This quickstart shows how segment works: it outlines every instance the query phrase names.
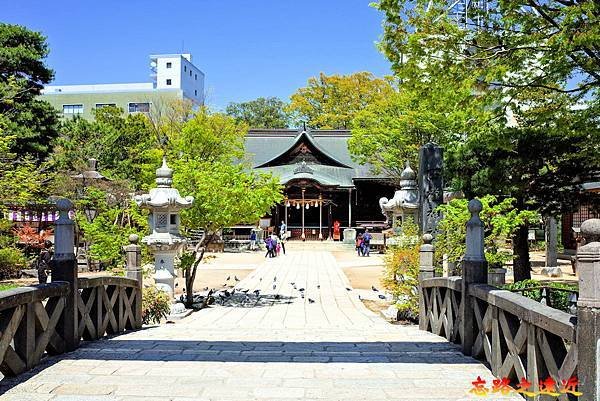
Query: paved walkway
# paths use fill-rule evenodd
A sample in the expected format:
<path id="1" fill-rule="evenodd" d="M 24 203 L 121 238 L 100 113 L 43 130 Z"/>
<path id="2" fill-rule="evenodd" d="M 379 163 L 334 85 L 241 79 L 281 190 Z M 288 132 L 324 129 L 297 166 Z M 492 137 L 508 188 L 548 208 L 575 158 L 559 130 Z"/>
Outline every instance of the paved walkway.
<path id="1" fill-rule="evenodd" d="M 248 289 L 248 296 L 238 291 L 231 301 L 196 313 L 176 324 L 169 324 L 87 344 L 76 351 L 51 360 L 31 373 L 22 376 L 18 384 L 7 382 L 0 400 L 274 400 L 289 399 L 342 400 L 466 400 L 473 380 L 480 376 L 491 384 L 492 377 L 487 369 L 472 359 L 462 355 L 457 348 L 439 337 L 420 331 L 414 326 L 391 325 L 362 305 L 330 252 L 305 247 L 264 263 L 237 286 L 238 290 Z M 258 297 L 251 292 L 256 289 L 261 290 Z M 490 396 L 487 400 L 502 399 Z"/>

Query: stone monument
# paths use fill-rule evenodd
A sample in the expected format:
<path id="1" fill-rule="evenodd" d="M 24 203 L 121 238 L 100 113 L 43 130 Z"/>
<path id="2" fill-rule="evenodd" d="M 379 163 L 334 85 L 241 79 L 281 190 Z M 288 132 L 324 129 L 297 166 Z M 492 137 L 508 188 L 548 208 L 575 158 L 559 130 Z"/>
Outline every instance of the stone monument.
<path id="1" fill-rule="evenodd" d="M 418 220 L 418 213 L 419 205 L 418 201 L 419 197 L 416 178 L 416 174 L 407 161 L 400 177 L 400 189 L 396 191 L 392 199 L 388 200 L 386 197 L 380 198 L 379 203 L 382 212 L 386 219 L 386 223 L 392 227 L 396 233 L 402 223 L 408 218 L 413 220 L 416 224 Z"/>
<path id="2" fill-rule="evenodd" d="M 428 143 L 420 148 L 419 157 L 419 188 L 420 210 L 419 224 L 423 234 L 428 233 L 436 237 L 437 226 L 441 218 L 440 213 L 435 209 L 443 203 L 443 178 L 442 174 L 443 168 L 443 148 L 433 143 Z"/>
<path id="3" fill-rule="evenodd" d="M 180 210 L 191 207 L 194 199 L 190 196 L 181 197 L 178 190 L 172 187 L 172 180 L 173 170 L 167 166 L 166 158 L 163 158 L 162 166 L 156 170 L 156 188 L 152 188 L 148 194 L 138 195 L 134 199 L 138 206 L 150 210 L 149 223 L 151 234 L 143 238 L 141 242 L 146 243 L 154 255 L 155 263 L 155 272 L 154 277 L 157 287 L 169 293 L 172 298 L 174 291 L 174 263 L 175 257 L 182 246 L 186 243 L 186 239 L 180 235 Z"/>

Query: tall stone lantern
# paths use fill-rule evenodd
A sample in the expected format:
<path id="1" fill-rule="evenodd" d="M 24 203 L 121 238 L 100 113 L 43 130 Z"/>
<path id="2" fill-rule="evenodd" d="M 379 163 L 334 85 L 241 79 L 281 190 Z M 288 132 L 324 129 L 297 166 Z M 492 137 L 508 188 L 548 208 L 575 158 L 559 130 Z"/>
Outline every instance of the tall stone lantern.
<path id="1" fill-rule="evenodd" d="M 418 204 L 419 196 L 416 178 L 416 174 L 407 160 L 405 168 L 401 173 L 400 180 L 400 189 L 396 191 L 392 199 L 388 200 L 385 196 L 378 201 L 382 212 L 386 219 L 386 221 L 393 229 L 397 234 L 400 224 L 410 218 L 415 223 L 417 223 L 419 203 Z"/>
<path id="2" fill-rule="evenodd" d="M 173 297 L 175 276 L 174 267 L 174 260 L 181 247 L 186 244 L 186 239 L 180 235 L 180 210 L 191 207 L 194 200 L 192 196 L 181 197 L 178 190 L 172 187 L 173 170 L 167 166 L 166 158 L 163 158 L 162 166 L 156 170 L 156 188 L 152 188 L 148 194 L 138 195 L 134 199 L 138 206 L 150 210 L 149 223 L 151 234 L 143 238 L 141 242 L 146 243 L 154 255 L 155 263 L 155 272 L 154 277 L 157 287 L 167 292 Z"/>

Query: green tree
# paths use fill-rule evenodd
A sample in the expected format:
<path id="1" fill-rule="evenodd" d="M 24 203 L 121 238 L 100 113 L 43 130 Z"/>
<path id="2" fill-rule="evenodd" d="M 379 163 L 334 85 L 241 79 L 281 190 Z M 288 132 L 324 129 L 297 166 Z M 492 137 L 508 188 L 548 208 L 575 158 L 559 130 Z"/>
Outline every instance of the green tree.
<path id="1" fill-rule="evenodd" d="M 105 107 L 95 110 L 95 120 L 89 121 L 78 117 L 67 119 L 61 123 L 60 135 L 55 142 L 55 149 L 51 158 L 53 168 L 66 174 L 79 173 L 87 169 L 87 160 L 91 158 L 97 159 L 102 174 L 112 179 L 127 180 L 132 190 L 146 190 L 153 184 L 155 168 L 162 155 L 159 145 L 152 133 L 148 118 L 142 114 L 124 115 L 121 109 L 114 107 Z"/>
<path id="2" fill-rule="evenodd" d="M 270 97 L 266 98 L 260 97 L 254 100 L 238 103 L 233 102 L 228 105 L 226 109 L 226 114 L 235 118 L 237 121 L 244 122 L 251 128 L 288 128 L 291 122 L 291 117 L 285 110 L 286 103 L 280 99 L 275 97 Z"/>
<path id="3" fill-rule="evenodd" d="M 186 229 L 203 229 L 206 235 L 192 255 L 183 256 L 181 268 L 185 271 L 188 306 L 193 302 L 193 286 L 198 265 L 202 260 L 205 248 L 224 227 L 242 223 L 254 224 L 278 202 L 282 199 L 281 190 L 278 180 L 273 176 L 252 171 L 249 165 L 242 163 L 244 151 L 244 141 L 248 125 L 222 113 L 212 113 L 202 106 L 189 121 L 185 122 L 181 131 L 172 133 L 168 141 L 168 150 L 174 174 L 174 185 L 182 194 L 193 196 L 195 200 L 192 208 L 182 211 L 182 222 Z"/>
<path id="4" fill-rule="evenodd" d="M 31 31 L 22 26 L 0 23 L 0 115 L 4 116 L 6 134 L 14 135 L 15 139 L 11 147 L 11 151 L 19 156 L 29 155 L 35 158 L 37 162 L 44 160 L 51 150 L 50 145 L 53 138 L 57 136 L 57 126 L 58 118 L 56 112 L 50 104 L 37 98 L 40 94 L 44 84 L 49 83 L 53 77 L 53 71 L 45 66 L 44 61 L 48 54 L 48 48 L 45 37 L 39 33 Z"/>
<path id="5" fill-rule="evenodd" d="M 573 209 L 584 196 L 580 183 L 599 167 L 598 151 L 600 147 L 597 67 L 598 51 L 593 45 L 598 31 L 598 6 L 592 2 L 578 3 L 551 1 L 541 3 L 510 0 L 499 2 L 481 17 L 483 29 L 464 29 L 449 17 L 447 1 L 382 0 L 374 6 L 384 12 L 384 35 L 379 46 L 392 63 L 392 68 L 399 83 L 400 99 L 413 98 L 414 102 L 393 100 L 406 107 L 400 114 L 402 122 L 383 120 L 378 132 L 383 132 L 387 126 L 397 127 L 397 142 L 419 145 L 417 133 L 425 132 L 446 148 L 446 178 L 453 188 L 463 190 L 468 197 L 481 196 L 487 193 L 514 197 L 517 210 L 538 210 L 544 215 L 556 215 Z M 527 223 L 523 222 L 513 235 L 515 281 L 531 277 L 527 237 Z M 373 148 L 389 153 L 383 142 L 375 136 Z M 359 159 L 369 157 L 368 151 L 355 146 Z M 398 156 L 378 156 L 389 164 Z M 377 125 L 378 113 L 366 119 Z M 454 87 L 459 94 L 451 94 Z"/>
<path id="6" fill-rule="evenodd" d="M 306 87 L 298 89 L 291 97 L 291 101 L 286 110 L 297 115 L 299 120 L 306 122 L 311 127 L 322 129 L 349 129 L 355 114 L 369 105 L 385 98 L 393 93 L 393 87 L 388 80 L 375 77 L 371 72 L 360 72 L 349 75 L 334 75 L 328 76 L 322 73 L 317 77 L 313 77 L 309 79 Z"/>

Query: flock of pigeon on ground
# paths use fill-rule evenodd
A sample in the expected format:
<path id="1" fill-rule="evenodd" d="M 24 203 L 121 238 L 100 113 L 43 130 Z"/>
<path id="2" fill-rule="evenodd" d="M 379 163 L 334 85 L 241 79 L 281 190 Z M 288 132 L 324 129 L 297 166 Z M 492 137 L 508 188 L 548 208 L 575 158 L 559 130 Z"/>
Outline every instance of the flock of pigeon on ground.
<path id="1" fill-rule="evenodd" d="M 283 297 L 279 294 L 265 294 L 261 295 L 261 290 L 257 289 L 251 291 L 248 289 L 236 288 L 228 283 L 231 279 L 231 275 L 226 278 L 227 283 L 223 284 L 222 289 L 218 290 L 214 288 L 205 287 L 202 293 L 194 294 L 194 304 L 201 307 L 205 307 L 216 303 L 220 305 L 232 304 L 236 306 L 253 306 L 259 303 L 261 300 L 268 303 L 271 302 L 280 301 Z M 305 296 L 306 290 L 302 287 L 298 288 L 298 285 L 294 282 L 289 282 L 293 289 L 297 291 L 301 299 L 307 299 L 308 303 L 312 304 L 316 302 L 314 299 Z M 273 279 L 272 289 L 276 291 L 278 284 L 276 275 Z M 235 275 L 233 278 L 235 284 L 241 280 Z M 378 298 L 383 300 L 387 298 L 382 294 L 378 294 Z M 371 286 L 372 291 L 379 292 L 375 286 Z M 352 288 L 346 287 L 346 291 L 352 291 Z M 181 294 L 181 300 L 183 303 L 184 294 Z M 320 290 L 320 284 L 315 287 Z M 358 298 L 362 300 L 359 293 Z M 262 277 L 258 279 L 262 282 Z"/>

